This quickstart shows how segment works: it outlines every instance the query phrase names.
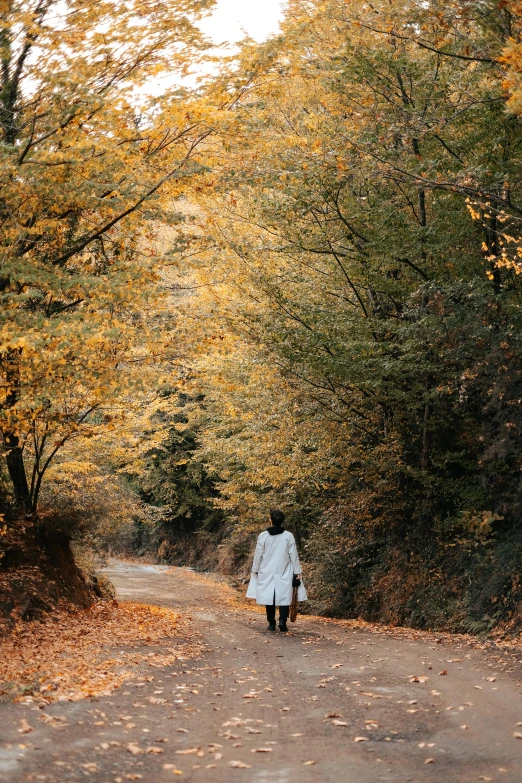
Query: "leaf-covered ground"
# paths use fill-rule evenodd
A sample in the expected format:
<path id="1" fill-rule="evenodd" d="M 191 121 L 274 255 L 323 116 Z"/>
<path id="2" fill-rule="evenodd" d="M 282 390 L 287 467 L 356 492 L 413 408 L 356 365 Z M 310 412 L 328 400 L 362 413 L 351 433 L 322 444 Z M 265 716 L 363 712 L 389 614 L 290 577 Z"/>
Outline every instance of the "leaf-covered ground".
<path id="1" fill-rule="evenodd" d="M 494 645 L 486 646 L 469 637 L 441 635 L 300 616 L 288 635 L 267 632 L 265 618 L 234 601 L 230 590 L 215 580 L 182 569 L 114 562 L 109 571 L 121 599 L 139 601 L 141 606 L 122 604 L 129 617 L 101 615 L 81 650 L 81 627 L 54 649 L 39 635 L 31 649 L 34 657 L 45 652 L 73 667 L 75 649 L 79 651 L 78 682 L 69 668 L 69 684 L 56 691 L 33 690 L 13 703 L 0 704 L 0 780 L 4 783 L 75 783 L 89 778 L 95 783 L 124 783 L 128 780 L 161 783 L 177 776 L 192 783 L 252 783 L 307 783 L 349 781 L 364 783 L 466 783 L 481 781 L 519 783 L 522 759 L 522 673 L 520 652 Z M 81 677 L 101 678 L 98 693 L 81 691 Z M 125 682 L 105 679 L 120 668 L 129 672 Z"/>
<path id="2" fill-rule="evenodd" d="M 165 663 L 174 661 L 179 652 L 165 648 L 161 653 L 151 652 L 148 646 L 180 636 L 181 625 L 179 615 L 170 609 L 130 602 L 98 602 L 92 608 L 74 612 L 60 611 L 40 621 L 19 624 L 0 644 L 0 697 L 13 697 L 28 702 L 37 697 L 49 703 L 55 701 L 76 701 L 83 698 L 109 694 L 115 688 L 137 673 L 137 669 L 145 663 Z M 197 645 L 187 645 L 187 655 L 197 650 Z"/>

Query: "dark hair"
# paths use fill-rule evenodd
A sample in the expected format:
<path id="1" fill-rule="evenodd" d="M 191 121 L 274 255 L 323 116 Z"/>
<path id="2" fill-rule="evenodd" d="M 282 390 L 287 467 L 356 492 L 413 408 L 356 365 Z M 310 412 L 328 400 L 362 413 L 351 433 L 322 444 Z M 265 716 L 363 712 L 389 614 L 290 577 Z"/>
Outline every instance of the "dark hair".
<path id="1" fill-rule="evenodd" d="M 270 509 L 270 518 L 272 522 L 275 526 L 282 526 L 283 522 L 284 522 L 285 516 L 283 512 L 277 509 Z"/>

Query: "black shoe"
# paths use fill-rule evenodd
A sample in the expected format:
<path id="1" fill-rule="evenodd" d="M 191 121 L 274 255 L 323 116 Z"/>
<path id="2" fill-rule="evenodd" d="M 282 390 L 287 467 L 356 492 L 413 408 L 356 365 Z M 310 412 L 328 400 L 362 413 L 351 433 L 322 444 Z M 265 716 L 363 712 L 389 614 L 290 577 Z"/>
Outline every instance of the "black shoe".
<path id="1" fill-rule="evenodd" d="M 288 632 L 288 628 L 287 626 L 286 621 L 284 622 L 280 622 L 279 625 L 279 630 L 282 632 Z M 275 630 L 275 625 L 274 628 Z"/>
<path id="2" fill-rule="evenodd" d="M 276 631 L 276 626 L 275 622 L 273 623 L 269 623 L 268 628 L 267 630 L 272 631 Z"/>

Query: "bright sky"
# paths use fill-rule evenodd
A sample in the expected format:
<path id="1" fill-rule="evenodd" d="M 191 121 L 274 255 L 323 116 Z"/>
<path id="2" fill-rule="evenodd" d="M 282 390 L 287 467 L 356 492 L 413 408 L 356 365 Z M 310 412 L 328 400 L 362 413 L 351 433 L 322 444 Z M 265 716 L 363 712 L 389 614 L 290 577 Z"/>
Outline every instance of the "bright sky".
<path id="1" fill-rule="evenodd" d="M 258 41 L 264 41 L 270 34 L 278 32 L 278 24 L 281 17 L 281 11 L 284 0 L 218 0 L 215 10 L 211 17 L 200 24 L 201 28 L 215 43 L 228 42 L 236 42 L 244 37 L 245 33 Z"/>

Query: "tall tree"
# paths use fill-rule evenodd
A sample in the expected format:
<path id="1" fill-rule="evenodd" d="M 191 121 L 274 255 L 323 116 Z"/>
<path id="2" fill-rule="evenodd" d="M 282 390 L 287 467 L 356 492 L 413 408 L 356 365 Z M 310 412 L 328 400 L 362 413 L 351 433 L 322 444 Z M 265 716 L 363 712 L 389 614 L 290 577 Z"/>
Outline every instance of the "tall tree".
<path id="1" fill-rule="evenodd" d="M 205 44 L 196 22 L 212 5 L 212 0 L 188 0 L 92 2 L 88 0 L 2 0 L 0 38 L 0 297 L 0 428 L 15 502 L 26 511 L 35 511 L 42 477 L 55 453 L 80 427 L 93 425 L 97 409 L 137 381 L 133 368 L 149 354 L 147 342 L 155 326 L 146 317 L 158 294 L 157 249 L 153 219 L 161 216 L 166 205 L 181 194 L 189 181 L 202 167 L 196 152 L 209 131 L 204 109 L 194 101 L 189 107 L 182 90 L 165 82 L 160 99 L 152 97 L 167 72 L 171 84 L 197 64 Z"/>
<path id="2" fill-rule="evenodd" d="M 309 446 L 317 450 L 316 485 L 322 489 L 323 507 L 342 507 L 343 524 L 336 518 L 333 551 L 352 522 L 361 539 L 395 540 L 402 553 L 438 547 L 438 536 L 453 542 L 465 531 L 473 536 L 482 525 L 518 529 L 522 499 L 519 480 L 520 362 L 520 159 L 521 129 L 506 93 L 509 50 L 514 53 L 520 24 L 509 5 L 494 2 L 352 3 L 332 2 L 290 3 L 281 35 L 261 47 L 246 45 L 239 69 L 224 78 L 243 94 L 235 110 L 242 130 L 223 139 L 222 176 L 215 191 L 202 201 L 207 213 L 210 271 L 201 273 L 222 329 L 236 336 L 214 390 L 216 424 L 207 431 L 206 447 L 224 479 L 221 490 L 228 507 L 244 519 L 268 497 L 290 488 L 291 478 L 305 468 Z M 270 408 L 274 386 L 282 397 L 286 399 Z M 320 508 L 321 492 L 313 493 L 316 512 Z M 272 394 L 256 390 L 266 381 Z"/>

